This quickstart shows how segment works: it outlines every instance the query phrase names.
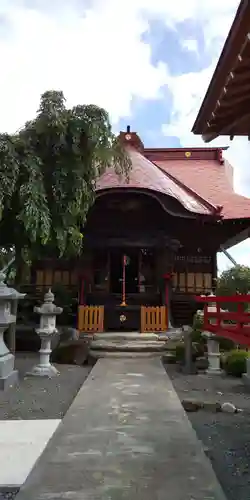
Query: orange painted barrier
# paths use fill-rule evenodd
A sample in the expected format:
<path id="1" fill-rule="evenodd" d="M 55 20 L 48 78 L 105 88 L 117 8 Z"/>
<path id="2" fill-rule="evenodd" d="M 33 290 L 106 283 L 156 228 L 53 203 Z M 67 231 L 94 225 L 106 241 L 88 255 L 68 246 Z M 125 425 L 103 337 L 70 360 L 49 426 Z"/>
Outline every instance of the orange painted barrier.
<path id="1" fill-rule="evenodd" d="M 93 333 L 100 332 L 104 332 L 104 306 L 90 306 L 80 305 L 78 308 L 78 328 L 79 332 Z"/>
<path id="2" fill-rule="evenodd" d="M 157 307 L 141 306 L 141 332 L 163 332 L 167 330 L 167 324 L 168 326 L 167 317 L 167 306 L 155 306 Z"/>

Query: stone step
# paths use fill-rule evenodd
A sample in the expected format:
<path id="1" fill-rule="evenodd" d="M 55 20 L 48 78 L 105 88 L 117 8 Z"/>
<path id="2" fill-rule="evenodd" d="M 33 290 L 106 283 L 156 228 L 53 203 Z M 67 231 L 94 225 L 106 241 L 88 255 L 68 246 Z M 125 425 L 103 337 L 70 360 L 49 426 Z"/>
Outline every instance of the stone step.
<path id="1" fill-rule="evenodd" d="M 108 340 L 117 342 L 128 341 L 157 341 L 158 339 L 158 335 L 154 333 L 150 333 L 128 332 L 105 332 L 103 333 L 95 333 L 93 336 L 93 340 L 101 340 L 99 341 Z"/>
<path id="2" fill-rule="evenodd" d="M 90 350 L 123 351 L 137 352 L 140 351 L 166 351 L 164 343 L 157 341 L 145 342 L 141 341 L 141 342 L 137 341 L 125 342 L 97 341 L 93 340 L 90 346 Z"/>
<path id="3" fill-rule="evenodd" d="M 138 352 L 133 351 L 129 352 L 123 351 L 115 351 L 95 350 L 90 350 L 89 355 L 93 358 L 95 359 L 104 358 L 152 358 L 162 356 L 163 353 L 160 351 L 161 352 L 142 351 L 144 352 L 136 351 Z"/>
<path id="4" fill-rule="evenodd" d="M 183 335 L 182 329 L 178 328 L 172 328 L 164 332 L 160 332 L 157 334 L 158 340 L 164 341 L 173 340 L 179 340 Z"/>

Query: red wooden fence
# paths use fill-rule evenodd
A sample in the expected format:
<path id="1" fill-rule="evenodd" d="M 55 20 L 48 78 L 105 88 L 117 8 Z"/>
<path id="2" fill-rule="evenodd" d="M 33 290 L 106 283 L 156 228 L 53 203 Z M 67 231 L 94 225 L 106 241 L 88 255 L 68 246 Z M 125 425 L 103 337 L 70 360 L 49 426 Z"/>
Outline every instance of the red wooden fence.
<path id="1" fill-rule="evenodd" d="M 245 312 L 244 304 L 250 305 L 250 295 L 242 295 L 238 294 L 233 296 L 200 296 L 196 297 L 196 301 L 200 303 L 204 303 L 204 322 L 203 324 L 204 330 L 215 334 L 221 337 L 224 337 L 232 340 L 237 344 L 250 347 L 250 312 Z M 235 304 L 238 310 L 234 312 L 222 311 L 222 305 L 227 303 Z"/>

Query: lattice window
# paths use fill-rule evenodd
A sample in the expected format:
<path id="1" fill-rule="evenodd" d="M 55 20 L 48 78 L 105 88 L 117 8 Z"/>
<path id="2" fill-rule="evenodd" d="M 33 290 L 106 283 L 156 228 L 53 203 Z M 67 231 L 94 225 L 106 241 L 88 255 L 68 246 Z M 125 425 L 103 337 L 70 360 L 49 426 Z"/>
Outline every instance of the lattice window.
<path id="1" fill-rule="evenodd" d="M 212 291 L 212 273 L 192 272 L 181 272 L 177 273 L 174 273 L 173 278 L 173 289 L 180 292 L 187 293 L 187 292 L 192 293 L 206 293 Z"/>

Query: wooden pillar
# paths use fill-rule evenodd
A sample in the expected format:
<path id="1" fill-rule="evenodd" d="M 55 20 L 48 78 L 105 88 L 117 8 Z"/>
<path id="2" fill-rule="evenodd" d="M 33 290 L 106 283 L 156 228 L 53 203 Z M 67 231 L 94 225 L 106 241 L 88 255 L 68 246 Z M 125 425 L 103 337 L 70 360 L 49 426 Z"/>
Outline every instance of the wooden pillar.
<path id="1" fill-rule="evenodd" d="M 212 258 L 212 293 L 215 293 L 217 288 L 217 275 L 218 271 L 217 264 L 217 254 L 215 251 Z"/>
<path id="2" fill-rule="evenodd" d="M 171 285 L 172 273 L 167 273 L 164 275 L 165 291 L 165 305 L 167 308 L 168 327 L 169 329 L 171 326 L 171 317 L 170 298 L 170 289 Z"/>
<path id="3" fill-rule="evenodd" d="M 85 289 L 85 278 L 82 274 L 80 281 L 79 299 L 79 305 L 84 305 L 85 303 L 85 296 L 86 298 Z"/>

